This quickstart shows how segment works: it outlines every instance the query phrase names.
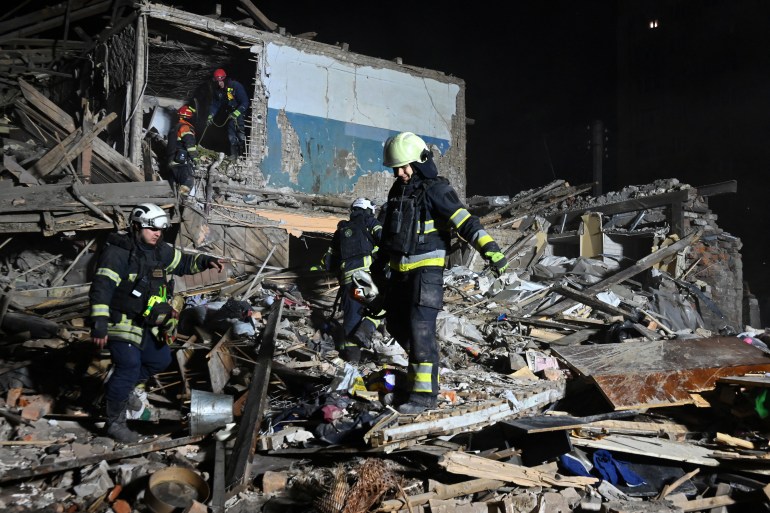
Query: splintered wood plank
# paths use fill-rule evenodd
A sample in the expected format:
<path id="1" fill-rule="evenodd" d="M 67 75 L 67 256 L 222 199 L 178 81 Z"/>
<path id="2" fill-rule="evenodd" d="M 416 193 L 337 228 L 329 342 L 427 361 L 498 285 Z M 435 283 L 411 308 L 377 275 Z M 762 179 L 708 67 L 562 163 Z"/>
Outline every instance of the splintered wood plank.
<path id="1" fill-rule="evenodd" d="M 762 351 L 734 337 L 714 337 L 709 338 L 575 346 L 552 348 L 552 352 L 561 358 L 575 371 L 594 380 L 602 393 L 616 410 L 671 406 L 694 403 L 689 393 L 712 390 L 720 377 L 770 371 L 770 357 Z"/>
<path id="2" fill-rule="evenodd" d="M 573 445 L 580 447 L 587 447 L 593 449 L 603 449 L 615 453 L 631 454 L 699 465 L 713 467 L 719 466 L 719 461 L 712 457 L 712 449 L 687 442 L 678 442 L 659 438 L 610 434 L 596 439 L 583 438 L 571 436 L 570 440 Z"/>
<path id="3" fill-rule="evenodd" d="M 209 375 L 213 393 L 221 393 L 230 378 L 235 365 L 231 352 L 230 335 L 231 330 L 228 330 L 212 350 L 207 355 Z"/>

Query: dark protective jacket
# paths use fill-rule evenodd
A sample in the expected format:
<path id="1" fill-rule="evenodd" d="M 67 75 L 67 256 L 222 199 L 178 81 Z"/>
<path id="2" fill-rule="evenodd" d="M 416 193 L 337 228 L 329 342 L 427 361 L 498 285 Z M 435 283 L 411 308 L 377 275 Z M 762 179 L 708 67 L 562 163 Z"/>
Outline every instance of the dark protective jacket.
<path id="1" fill-rule="evenodd" d="M 445 267 L 453 230 L 461 238 L 482 254 L 491 251 L 500 251 L 499 246 L 483 227 L 478 217 L 471 215 L 462 203 L 454 189 L 444 177 L 426 179 L 416 171 L 405 185 L 398 179 L 390 189 L 384 218 L 381 245 L 389 258 L 389 266 L 393 271 L 405 272 L 428 266 Z"/>
<path id="2" fill-rule="evenodd" d="M 99 317 L 108 317 L 108 335 L 111 340 L 119 340 L 141 346 L 143 330 L 145 326 L 143 314 L 152 295 L 166 295 L 164 289 L 167 285 L 169 275 L 187 275 L 197 273 L 208 268 L 210 261 L 214 258 L 206 255 L 185 255 L 162 240 L 155 248 L 136 240 L 134 234 L 111 234 L 101 255 L 89 292 L 92 322 Z"/>
<path id="3" fill-rule="evenodd" d="M 340 221 L 327 251 L 322 258 L 321 263 L 322 267 L 330 272 L 338 272 L 340 284 L 351 284 L 353 272 L 360 269 L 368 271 L 379 249 L 379 242 L 382 231 L 382 227 L 376 217 L 362 209 L 356 208 L 351 213 L 349 220 Z"/>
<path id="4" fill-rule="evenodd" d="M 178 123 L 170 129 L 168 136 L 166 156 L 168 165 L 183 164 L 198 158 L 198 151 L 195 131 L 193 125 L 188 121 L 180 118 Z"/>
<path id="5" fill-rule="evenodd" d="M 248 107 L 249 103 L 249 99 L 245 89 L 238 81 L 226 77 L 224 88 L 215 87 L 211 106 L 209 114 L 214 117 L 221 109 L 225 109 L 228 115 L 237 109 L 242 116 Z"/>

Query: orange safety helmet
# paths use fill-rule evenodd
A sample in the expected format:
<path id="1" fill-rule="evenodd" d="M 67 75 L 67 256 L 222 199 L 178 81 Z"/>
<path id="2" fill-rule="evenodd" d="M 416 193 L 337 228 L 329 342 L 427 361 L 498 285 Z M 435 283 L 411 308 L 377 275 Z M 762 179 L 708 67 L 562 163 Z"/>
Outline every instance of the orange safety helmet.
<path id="1" fill-rule="evenodd" d="M 226 73 L 223 69 L 219 68 L 214 71 L 213 78 L 216 80 L 223 79 L 227 77 Z"/>
<path id="2" fill-rule="evenodd" d="M 187 105 L 183 105 L 183 106 L 179 108 L 178 113 L 179 117 L 182 118 L 187 119 L 191 119 L 195 113 L 195 109 Z"/>

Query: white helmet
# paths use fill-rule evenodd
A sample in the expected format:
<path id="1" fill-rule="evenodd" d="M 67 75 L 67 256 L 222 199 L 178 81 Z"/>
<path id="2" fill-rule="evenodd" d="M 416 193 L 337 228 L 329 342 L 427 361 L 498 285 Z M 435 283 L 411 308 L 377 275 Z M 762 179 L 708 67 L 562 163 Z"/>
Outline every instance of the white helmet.
<path id="1" fill-rule="evenodd" d="M 361 269 L 357 269 L 352 275 L 353 287 L 350 292 L 353 298 L 362 303 L 367 304 L 371 303 L 376 298 L 379 293 L 379 290 L 370 273 Z"/>
<path id="2" fill-rule="evenodd" d="M 169 227 L 169 220 L 165 211 L 157 205 L 150 203 L 143 203 L 136 206 L 132 211 L 130 217 L 130 222 L 139 224 L 141 228 L 148 228 L 165 229 Z"/>
<path id="3" fill-rule="evenodd" d="M 355 208 L 360 208 L 366 210 L 370 210 L 371 214 L 375 214 L 375 205 L 368 199 L 363 197 L 359 197 L 353 202 L 351 206 L 351 211 Z"/>

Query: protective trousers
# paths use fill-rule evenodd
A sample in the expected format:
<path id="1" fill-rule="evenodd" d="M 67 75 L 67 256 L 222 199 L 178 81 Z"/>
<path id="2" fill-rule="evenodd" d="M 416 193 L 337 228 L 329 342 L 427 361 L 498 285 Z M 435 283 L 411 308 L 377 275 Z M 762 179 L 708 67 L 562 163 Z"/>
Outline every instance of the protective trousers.
<path id="1" fill-rule="evenodd" d="M 227 124 L 227 133 L 230 146 L 230 157 L 237 158 L 245 149 L 245 123 L 243 114 L 242 114 L 236 118 L 229 118 Z"/>
<path id="2" fill-rule="evenodd" d="M 409 357 L 408 377 L 411 383 L 411 392 L 437 396 L 439 391 L 438 371 L 439 367 L 439 347 L 436 338 L 436 320 L 443 303 L 443 269 L 439 267 L 424 267 L 405 273 L 393 272 L 390 277 L 386 319 L 388 331 L 405 350 Z"/>
<path id="3" fill-rule="evenodd" d="M 343 312 L 343 328 L 344 338 L 337 347 L 342 358 L 347 361 L 356 362 L 360 361 L 361 353 L 361 347 L 370 347 L 372 335 L 376 329 L 378 323 L 364 316 L 365 308 L 363 304 L 352 297 L 353 283 L 342 284 L 341 308 Z M 361 337 L 367 338 L 363 341 Z"/>
<path id="4" fill-rule="evenodd" d="M 179 186 L 185 186 L 191 189 L 194 183 L 193 165 L 189 162 L 181 164 L 175 163 L 170 166 L 173 181 Z"/>
<path id="5" fill-rule="evenodd" d="M 171 364 L 171 353 L 167 344 L 157 341 L 148 328 L 143 331 L 142 345 L 141 349 L 130 343 L 117 340 L 108 340 L 108 347 L 110 351 L 113 369 L 112 374 L 105 385 L 107 401 L 117 404 L 125 403 L 137 384 L 145 381 L 154 375 L 165 370 Z"/>

